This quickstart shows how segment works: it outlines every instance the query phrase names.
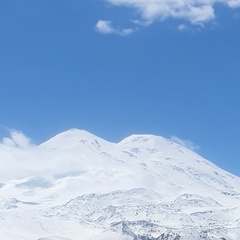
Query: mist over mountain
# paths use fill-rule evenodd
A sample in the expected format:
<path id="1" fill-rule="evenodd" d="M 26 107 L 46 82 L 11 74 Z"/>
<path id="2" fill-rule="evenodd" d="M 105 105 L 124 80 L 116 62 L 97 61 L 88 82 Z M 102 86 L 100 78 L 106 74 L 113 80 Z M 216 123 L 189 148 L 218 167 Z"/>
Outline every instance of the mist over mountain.
<path id="1" fill-rule="evenodd" d="M 240 239 L 240 178 L 225 171 L 184 146 L 163 137 L 151 135 L 132 135 L 117 143 L 109 142 L 83 130 L 72 129 L 58 135 L 39 145 L 35 145 L 21 134 L 13 133 L 11 138 L 5 138 L 0 145 L 0 158 L 2 165 L 0 172 L 0 240 L 80 240 L 100 239 L 123 240 L 149 240 L 162 239 L 175 240 L 182 239 L 235 240 Z"/>

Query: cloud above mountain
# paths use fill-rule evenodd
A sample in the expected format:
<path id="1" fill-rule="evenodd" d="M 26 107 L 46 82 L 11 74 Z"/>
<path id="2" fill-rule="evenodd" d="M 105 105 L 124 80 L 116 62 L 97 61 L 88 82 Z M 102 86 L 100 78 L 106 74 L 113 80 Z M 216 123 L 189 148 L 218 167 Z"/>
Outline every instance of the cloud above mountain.
<path id="1" fill-rule="evenodd" d="M 63 151 L 61 151 L 56 154 L 54 150 L 35 145 L 31 139 L 26 136 L 20 131 L 14 130 L 10 130 L 9 135 L 11 136 L 2 139 L 0 143 L 0 183 L 12 179 L 19 179 L 31 176 L 38 176 L 52 174 L 61 174 L 64 172 L 73 172 L 77 166 L 82 169 L 85 167 L 78 163 L 77 164 L 78 157 L 74 155 L 74 153 Z"/>
<path id="2" fill-rule="evenodd" d="M 15 130 L 11 130 L 9 131 L 10 137 L 6 137 L 2 139 L 2 142 L 0 144 L 0 149 L 5 148 L 20 148 L 24 149 L 29 148 L 32 146 L 33 146 L 32 140 L 24 135 L 22 132 Z"/>
<path id="3" fill-rule="evenodd" d="M 193 151 L 194 151 L 200 148 L 199 146 L 195 144 L 190 140 L 184 140 L 175 136 L 171 136 L 171 138 L 170 139 L 174 142 L 179 144 Z"/>
<path id="4" fill-rule="evenodd" d="M 157 21 L 162 21 L 168 19 L 174 19 L 186 21 L 194 25 L 204 25 L 204 23 L 214 20 L 216 17 L 215 12 L 215 8 L 216 4 L 222 4 L 230 8 L 235 8 L 240 7 L 240 0 L 106 0 L 104 1 L 115 7 L 123 7 L 130 8 L 137 13 L 137 19 L 130 21 L 133 23 L 141 23 L 141 26 L 149 25 Z M 116 30 L 111 27 L 111 21 L 105 21 L 103 22 L 99 21 L 96 26 L 100 26 L 101 32 L 110 34 L 112 33 L 116 33 L 120 30 Z M 129 31 L 128 34 L 119 34 L 122 35 L 128 35 L 134 31 Z"/>

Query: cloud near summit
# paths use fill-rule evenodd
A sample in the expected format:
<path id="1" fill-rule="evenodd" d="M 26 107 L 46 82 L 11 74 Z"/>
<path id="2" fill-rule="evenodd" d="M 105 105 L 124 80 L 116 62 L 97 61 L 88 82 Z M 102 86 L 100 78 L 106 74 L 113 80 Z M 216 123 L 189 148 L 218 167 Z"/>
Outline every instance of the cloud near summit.
<path id="1" fill-rule="evenodd" d="M 113 6 L 120 7 L 125 7 L 130 8 L 136 11 L 139 19 L 132 21 L 132 23 L 137 22 L 141 22 L 144 26 L 148 25 L 157 21 L 162 21 L 169 18 L 188 21 L 190 23 L 194 25 L 201 25 L 205 23 L 215 19 L 215 9 L 214 11 L 215 4 L 219 3 L 231 8 L 235 8 L 240 7 L 240 0 L 104 0 L 108 3 Z M 116 33 L 113 28 L 112 31 L 99 31 L 105 33 Z M 133 32 L 132 30 L 129 34 Z"/>
<path id="2" fill-rule="evenodd" d="M 172 141 L 185 147 L 193 151 L 194 151 L 200 148 L 199 146 L 195 144 L 190 140 L 186 140 L 179 138 L 175 136 L 171 136 L 170 140 L 171 138 L 171 142 Z"/>

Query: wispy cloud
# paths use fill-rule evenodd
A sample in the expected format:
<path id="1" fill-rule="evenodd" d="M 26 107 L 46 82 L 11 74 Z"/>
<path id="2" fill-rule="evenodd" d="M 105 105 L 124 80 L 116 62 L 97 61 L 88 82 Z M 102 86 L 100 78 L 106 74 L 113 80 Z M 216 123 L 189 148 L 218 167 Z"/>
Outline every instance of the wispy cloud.
<path id="1" fill-rule="evenodd" d="M 187 30 L 187 26 L 184 24 L 180 24 L 178 27 L 179 32 L 180 31 L 184 31 Z"/>
<path id="2" fill-rule="evenodd" d="M 115 28 L 112 26 L 112 22 L 110 21 L 103 20 L 99 20 L 95 26 L 96 31 L 97 31 L 104 34 L 115 34 L 123 36 L 126 36 L 134 32 L 134 30 L 130 28 L 126 28 L 120 29 Z"/>
<path id="3" fill-rule="evenodd" d="M 65 172 L 72 172 L 80 165 L 79 169 L 84 169 L 85 167 L 78 161 L 76 156 L 72 153 L 61 151 L 58 153 L 56 153 L 50 149 L 46 149 L 40 146 L 38 146 L 32 143 L 31 139 L 24 135 L 22 132 L 14 130 L 10 130 L 9 135 L 11 136 L 3 138 L 0 142 L 0 183 L 3 182 L 14 179 L 20 179 L 25 178 L 31 176 L 39 176 L 46 175 L 61 174 Z"/>
<path id="4" fill-rule="evenodd" d="M 20 148 L 24 149 L 29 148 L 32 146 L 33 146 L 32 141 L 31 139 L 25 136 L 22 132 L 15 130 L 9 130 L 10 136 L 11 137 L 7 137 L 3 138 L 0 144 L 0 147 L 3 148 Z"/>
<path id="5" fill-rule="evenodd" d="M 199 146 L 195 144 L 190 140 L 184 140 L 179 138 L 175 136 L 171 136 L 171 138 L 170 139 L 174 142 L 179 144 L 193 151 L 194 151 L 200 148 Z"/>
<path id="6" fill-rule="evenodd" d="M 138 15 L 138 19 L 134 20 L 136 24 L 143 26 L 147 26 L 157 21 L 162 21 L 169 18 L 188 21 L 190 24 L 197 25 L 202 25 L 207 22 L 214 20 L 216 18 L 215 13 L 215 4 L 219 3 L 223 4 L 227 7 L 234 8 L 240 7 L 240 0 L 176 0 L 104 0 L 114 6 L 118 7 L 123 6 L 132 9 L 136 11 Z M 133 32 L 132 29 L 127 29 L 119 30 L 112 28 L 110 21 L 104 21 L 100 20 L 96 26 L 100 32 L 105 33 L 113 33 L 121 35 L 127 35 Z M 179 30 L 183 30 L 181 26 Z"/>

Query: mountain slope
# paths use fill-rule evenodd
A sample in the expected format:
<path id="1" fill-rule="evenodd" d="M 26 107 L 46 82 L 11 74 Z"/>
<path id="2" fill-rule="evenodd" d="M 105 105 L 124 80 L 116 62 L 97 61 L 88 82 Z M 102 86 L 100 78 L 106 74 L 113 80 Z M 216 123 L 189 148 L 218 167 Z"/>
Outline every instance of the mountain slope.
<path id="1" fill-rule="evenodd" d="M 109 239 L 196 239 L 219 239 L 234 240 L 240 238 L 240 178 L 230 174 L 188 149 L 167 139 L 158 136 L 148 135 L 133 135 L 117 143 L 111 143 L 82 130 L 72 129 L 58 135 L 42 144 L 25 149 L 16 149 L 22 157 L 23 167 L 18 169 L 17 178 L 3 179 L 0 185 L 0 239 L 6 240 L 31 239 L 80 239 Z M 10 230 L 12 225 L 19 226 L 14 233 Z M 9 148 L 6 156 L 10 156 L 13 149 Z M 19 159 L 9 159 L 13 162 Z"/>

